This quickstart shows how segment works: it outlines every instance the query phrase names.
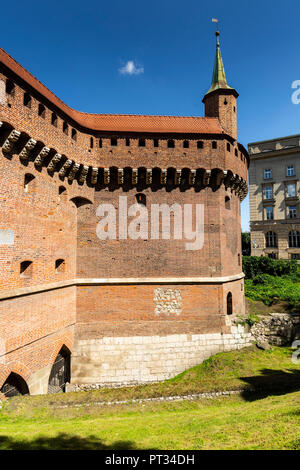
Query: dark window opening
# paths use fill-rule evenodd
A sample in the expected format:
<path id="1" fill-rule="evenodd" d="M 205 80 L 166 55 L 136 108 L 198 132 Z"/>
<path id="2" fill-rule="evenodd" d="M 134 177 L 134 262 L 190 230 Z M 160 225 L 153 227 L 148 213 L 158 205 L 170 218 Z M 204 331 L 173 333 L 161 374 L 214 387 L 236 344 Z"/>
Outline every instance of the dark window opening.
<path id="1" fill-rule="evenodd" d="M 233 311 L 232 304 L 232 294 L 230 291 L 227 295 L 227 315 L 231 315 Z"/>
<path id="2" fill-rule="evenodd" d="M 93 149 L 94 145 L 94 141 L 93 137 L 90 137 L 90 148 Z"/>
<path id="3" fill-rule="evenodd" d="M 32 273 L 33 263 L 32 261 L 27 260 L 20 263 L 20 277 L 27 278 L 28 278 L 32 277 Z"/>
<path id="4" fill-rule="evenodd" d="M 234 105 L 233 110 L 235 114 L 236 111 L 236 107 Z"/>
<path id="5" fill-rule="evenodd" d="M 189 148 L 189 141 L 185 140 L 184 142 L 183 140 L 183 148 Z"/>
<path id="6" fill-rule="evenodd" d="M 169 139 L 167 144 L 168 148 L 175 148 L 175 143 L 173 139 Z"/>
<path id="7" fill-rule="evenodd" d="M 67 136 L 68 134 L 68 129 L 69 127 L 67 123 L 65 122 L 63 122 L 63 131 Z"/>
<path id="8" fill-rule="evenodd" d="M 239 267 L 241 263 L 240 260 L 240 254 L 238 254 L 238 265 Z"/>
<path id="9" fill-rule="evenodd" d="M 146 143 L 144 138 L 140 138 L 138 142 L 139 146 L 141 147 L 145 147 Z"/>
<path id="10" fill-rule="evenodd" d="M 24 188 L 25 192 L 28 192 L 30 183 L 35 179 L 35 176 L 31 174 L 27 173 L 26 175 L 25 173 L 24 180 Z"/>
<path id="11" fill-rule="evenodd" d="M 230 198 L 229 196 L 225 196 L 225 207 L 226 209 L 230 209 L 231 207 L 230 202 Z"/>
<path id="12" fill-rule="evenodd" d="M 64 186 L 60 186 L 59 189 L 59 195 L 66 194 L 66 188 Z"/>
<path id="13" fill-rule="evenodd" d="M 227 99 L 225 97 L 224 104 L 225 105 L 229 104 L 228 103 Z"/>
<path id="14" fill-rule="evenodd" d="M 111 146 L 117 146 L 117 138 L 111 138 Z"/>
<path id="15" fill-rule="evenodd" d="M 141 193 L 137 193 L 139 194 L 136 194 L 136 199 L 138 204 L 140 204 L 144 206 L 146 206 L 146 195 Z"/>
<path id="16" fill-rule="evenodd" d="M 289 242 L 289 247 L 291 248 L 295 247 L 296 248 L 300 248 L 300 232 L 296 231 L 297 230 L 294 230 L 290 231 L 288 236 Z"/>
<path id="17" fill-rule="evenodd" d="M 31 96 L 27 93 L 24 93 L 23 102 L 24 106 L 29 107 L 27 108 L 31 108 L 32 100 Z"/>
<path id="18" fill-rule="evenodd" d="M 51 124 L 56 127 L 57 127 L 58 119 L 56 114 L 54 113 L 52 113 L 51 118 Z"/>
<path id="19" fill-rule="evenodd" d="M 77 139 L 77 131 L 76 130 L 72 128 L 71 135 L 72 139 L 76 141 Z"/>
<path id="20" fill-rule="evenodd" d="M 266 245 L 267 249 L 269 247 L 277 247 L 277 236 L 275 232 L 270 231 L 265 234 Z"/>
<path id="21" fill-rule="evenodd" d="M 99 148 L 102 148 L 103 144 L 101 137 L 99 140 Z"/>
<path id="22" fill-rule="evenodd" d="M 218 142 L 214 141 L 212 143 L 212 149 L 217 149 L 217 143 Z"/>
<path id="23" fill-rule="evenodd" d="M 38 106 L 38 115 L 42 117 L 43 118 L 45 118 L 46 114 L 46 109 L 44 105 L 40 103 Z"/>
<path id="24" fill-rule="evenodd" d="M 65 260 L 63 259 L 57 259 L 55 262 L 55 269 L 56 273 L 66 272 L 65 271 Z"/>
<path id="25" fill-rule="evenodd" d="M 154 139 L 153 141 L 153 145 L 154 147 L 158 147 L 159 145 L 159 143 L 158 139 Z"/>
<path id="26" fill-rule="evenodd" d="M 128 138 L 127 137 L 125 142 L 126 146 L 130 146 L 130 139 Z"/>
<path id="27" fill-rule="evenodd" d="M 236 148 L 235 151 L 235 156 L 238 157 L 238 152 Z"/>
<path id="28" fill-rule="evenodd" d="M 13 81 L 9 79 L 7 79 L 6 82 L 6 93 L 10 95 L 14 96 L 15 90 L 15 85 Z"/>
<path id="29" fill-rule="evenodd" d="M 227 151 L 230 152 L 231 150 L 231 148 L 230 143 L 227 143 Z"/>
<path id="30" fill-rule="evenodd" d="M 69 350 L 67 347 L 63 346 L 60 351 L 56 358 L 51 370 L 49 378 L 48 387 L 48 393 L 54 393 L 65 392 L 66 384 L 70 382 L 70 361 L 71 355 Z"/>
<path id="31" fill-rule="evenodd" d="M 203 149 L 203 141 L 197 141 L 197 148 L 199 149 Z"/>
<path id="32" fill-rule="evenodd" d="M 23 378 L 17 374 L 13 373 L 10 373 L 10 374 L 4 383 L 0 390 L 0 392 L 4 394 L 7 398 L 9 398 L 20 395 L 27 395 L 29 394 L 29 390 L 27 385 Z"/>

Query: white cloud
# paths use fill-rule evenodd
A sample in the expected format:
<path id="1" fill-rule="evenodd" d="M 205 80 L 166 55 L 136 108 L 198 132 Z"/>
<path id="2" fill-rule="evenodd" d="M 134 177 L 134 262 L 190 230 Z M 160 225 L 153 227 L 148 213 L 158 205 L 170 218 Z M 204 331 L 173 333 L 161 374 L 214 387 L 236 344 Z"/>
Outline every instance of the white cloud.
<path id="1" fill-rule="evenodd" d="M 128 75 L 136 75 L 144 73 L 144 68 L 142 67 L 137 67 L 134 62 L 135 61 L 128 61 L 123 67 L 119 69 L 119 71 L 121 74 Z"/>

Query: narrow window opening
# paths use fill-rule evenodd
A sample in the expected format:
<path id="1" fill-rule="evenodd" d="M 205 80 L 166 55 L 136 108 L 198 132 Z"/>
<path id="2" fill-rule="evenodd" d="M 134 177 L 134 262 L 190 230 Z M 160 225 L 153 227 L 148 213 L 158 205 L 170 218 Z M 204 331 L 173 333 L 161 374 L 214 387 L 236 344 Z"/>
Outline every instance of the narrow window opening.
<path id="1" fill-rule="evenodd" d="M 227 151 L 230 152 L 231 150 L 231 148 L 230 143 L 227 143 Z"/>
<path id="2" fill-rule="evenodd" d="M 168 148 L 175 148 L 175 143 L 173 139 L 169 139 L 167 144 Z"/>
<path id="3" fill-rule="evenodd" d="M 58 273 L 65 272 L 65 260 L 63 259 L 57 259 L 55 262 L 55 272 Z"/>
<path id="4" fill-rule="evenodd" d="M 33 277 L 32 276 L 32 272 L 33 262 L 28 260 L 27 260 L 20 263 L 20 277 L 27 278 Z"/>
<path id="5" fill-rule="evenodd" d="M 38 109 L 38 115 L 41 117 L 45 119 L 46 113 L 46 109 L 44 105 L 40 103 L 39 102 Z"/>
<path id="6" fill-rule="evenodd" d="M 77 131 L 76 130 L 72 128 L 71 135 L 72 139 L 76 141 L 77 139 Z"/>
<path id="7" fill-rule="evenodd" d="M 35 178 L 35 176 L 31 174 L 27 173 L 26 175 L 25 173 L 24 180 L 24 188 L 25 192 L 29 192 L 29 189 L 30 185 Z"/>
<path id="8" fill-rule="evenodd" d="M 241 264 L 240 259 L 240 254 L 238 254 L 238 266 L 242 265 Z"/>
<path id="9" fill-rule="evenodd" d="M 218 142 L 214 141 L 212 143 L 212 149 L 217 149 L 217 143 Z"/>
<path id="10" fill-rule="evenodd" d="M 69 127 L 67 123 L 65 122 L 63 122 L 63 130 L 64 134 L 68 135 L 68 129 Z"/>
<path id="11" fill-rule="evenodd" d="M 138 193 L 137 195 L 136 193 L 136 199 L 138 204 L 140 204 L 144 206 L 146 206 L 146 195 L 142 193 Z"/>
<path id="12" fill-rule="evenodd" d="M 144 138 L 140 138 L 139 141 L 139 146 L 141 147 L 145 147 L 145 139 Z"/>
<path id="13" fill-rule="evenodd" d="M 126 142 L 125 140 L 126 146 L 130 146 L 130 139 L 128 138 L 126 138 Z"/>
<path id="14" fill-rule="evenodd" d="M 230 208 L 230 198 L 229 196 L 225 196 L 225 208 L 229 210 L 230 210 L 231 206 Z"/>
<path id="15" fill-rule="evenodd" d="M 189 141 L 185 140 L 183 143 L 183 148 L 189 148 Z"/>
<path id="16" fill-rule="evenodd" d="M 94 147 L 94 141 L 93 137 L 90 137 L 90 148 L 93 149 Z"/>
<path id="17" fill-rule="evenodd" d="M 32 100 L 31 96 L 27 93 L 24 93 L 23 103 L 25 107 L 31 108 Z"/>
<path id="18" fill-rule="evenodd" d="M 57 125 L 58 119 L 56 114 L 54 113 L 52 113 L 51 118 L 51 124 L 56 127 L 57 127 Z"/>
<path id="19" fill-rule="evenodd" d="M 117 146 L 117 138 L 111 138 L 111 146 Z"/>
<path id="20" fill-rule="evenodd" d="M 236 148 L 235 151 L 235 156 L 238 157 L 238 152 Z M 242 159 L 242 155 L 241 153 L 241 157 Z"/>
<path id="21" fill-rule="evenodd" d="M 66 194 L 66 188 L 64 186 L 60 186 L 59 189 L 59 195 Z"/>
<path id="22" fill-rule="evenodd" d="M 197 141 L 197 148 L 199 149 L 203 149 L 203 141 Z"/>
<path id="23" fill-rule="evenodd" d="M 102 148 L 103 144 L 102 139 L 101 137 L 99 140 L 99 148 Z"/>
<path id="24" fill-rule="evenodd" d="M 6 82 L 6 93 L 12 96 L 14 96 L 15 90 L 15 85 L 13 81 L 9 79 L 7 79 Z"/>
<path id="25" fill-rule="evenodd" d="M 158 139 L 154 139 L 153 141 L 153 145 L 154 147 L 158 147 L 159 145 L 159 143 Z"/>
<path id="26" fill-rule="evenodd" d="M 227 295 L 227 315 L 231 315 L 232 313 L 232 294 L 230 291 Z"/>

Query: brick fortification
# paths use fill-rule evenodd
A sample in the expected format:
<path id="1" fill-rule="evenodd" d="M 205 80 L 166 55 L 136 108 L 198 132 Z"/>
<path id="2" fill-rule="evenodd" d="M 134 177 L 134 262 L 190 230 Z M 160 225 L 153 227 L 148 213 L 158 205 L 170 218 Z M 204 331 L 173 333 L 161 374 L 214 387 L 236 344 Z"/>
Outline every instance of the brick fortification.
<path id="1" fill-rule="evenodd" d="M 248 153 L 236 139 L 236 91 L 227 85 L 218 43 L 212 87 L 204 97 L 205 117 L 156 116 L 88 114 L 72 110 L 0 48 L 0 172 L 1 184 L 0 217 L 0 388 L 3 393 L 45 393 L 63 386 L 63 382 L 116 384 L 153 381 L 170 377 L 216 352 L 249 344 L 249 335 L 232 325 L 234 317 L 244 313 L 243 276 L 241 262 L 240 203 L 247 193 Z M 148 208 L 153 204 L 202 204 L 204 208 L 204 244 L 200 250 L 185 250 L 185 240 L 164 239 L 161 222 L 158 240 L 149 238 L 102 240 L 96 235 L 99 204 L 113 204 L 118 215 L 119 196 L 126 196 L 128 207 L 138 201 Z M 175 216 L 171 212 L 171 234 Z M 67 370 L 70 356 L 71 368 Z"/>

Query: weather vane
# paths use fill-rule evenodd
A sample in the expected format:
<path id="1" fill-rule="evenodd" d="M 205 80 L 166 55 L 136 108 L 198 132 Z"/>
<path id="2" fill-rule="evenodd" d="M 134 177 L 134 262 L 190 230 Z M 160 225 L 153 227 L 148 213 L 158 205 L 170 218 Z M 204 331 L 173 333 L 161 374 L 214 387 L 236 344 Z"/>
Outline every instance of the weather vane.
<path id="1" fill-rule="evenodd" d="M 216 31 L 218 31 L 218 24 L 219 20 L 215 18 L 212 18 L 212 22 L 216 23 Z"/>

